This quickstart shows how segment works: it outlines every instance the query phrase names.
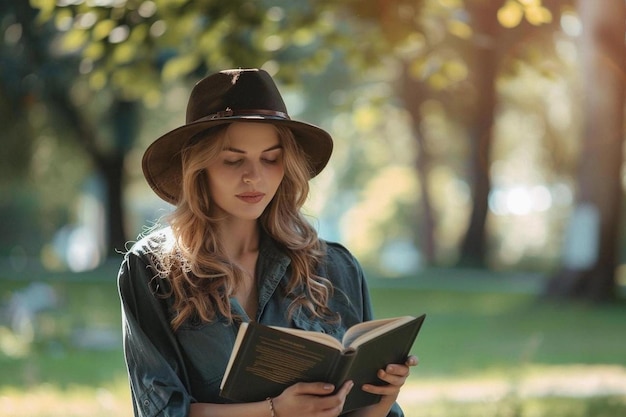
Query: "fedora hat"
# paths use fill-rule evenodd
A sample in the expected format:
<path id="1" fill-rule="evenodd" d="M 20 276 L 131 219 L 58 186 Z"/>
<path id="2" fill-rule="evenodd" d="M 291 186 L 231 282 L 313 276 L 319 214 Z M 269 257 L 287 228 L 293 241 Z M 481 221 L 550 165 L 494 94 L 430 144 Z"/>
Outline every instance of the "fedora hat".
<path id="1" fill-rule="evenodd" d="M 311 169 L 311 178 L 317 175 L 326 165 L 332 153 L 333 143 L 331 136 L 324 130 L 311 124 L 290 119 L 284 102 L 272 78 L 266 71 L 259 69 L 233 69 L 219 72 L 208 76 L 199 81 L 192 89 L 188 103 L 186 114 L 186 123 L 156 139 L 145 151 L 142 161 L 143 173 L 149 185 L 158 196 L 169 203 L 177 204 L 182 186 L 182 168 L 181 151 L 190 138 L 199 133 L 213 127 L 239 121 L 269 123 L 286 127 L 292 131 L 296 141 L 307 156 Z"/>

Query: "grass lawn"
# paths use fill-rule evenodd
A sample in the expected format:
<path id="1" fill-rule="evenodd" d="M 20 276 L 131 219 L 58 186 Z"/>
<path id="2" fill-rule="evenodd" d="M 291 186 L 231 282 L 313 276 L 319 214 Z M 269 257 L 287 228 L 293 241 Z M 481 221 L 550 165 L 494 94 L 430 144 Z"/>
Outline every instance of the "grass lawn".
<path id="1" fill-rule="evenodd" d="M 511 369 L 530 364 L 560 365 L 565 364 L 626 364 L 626 305 L 622 304 L 609 306 L 597 307 L 581 304 L 555 304 L 539 301 L 535 295 L 527 294 L 477 293 L 399 288 L 394 289 L 374 288 L 371 295 L 377 315 L 385 317 L 394 315 L 427 313 L 427 318 L 413 350 L 421 359 L 419 370 L 420 377 L 447 375 L 463 376 L 478 373 L 509 373 Z"/>
<path id="2" fill-rule="evenodd" d="M 428 317 L 413 350 L 421 360 L 400 400 L 408 416 L 454 416 L 613 417 L 626 415 L 626 396 L 623 391 L 597 390 L 598 386 L 610 388 L 626 379 L 626 304 L 622 302 L 602 307 L 573 303 L 551 303 L 540 301 L 523 279 L 512 281 L 500 275 L 484 272 L 479 280 L 448 271 L 444 282 L 433 271 L 412 280 L 372 280 L 371 295 L 377 317 L 427 313 Z M 0 323 L 0 415 L 39 417 L 65 416 L 131 416 L 131 411 L 119 335 L 120 312 L 115 284 L 116 266 L 111 266 L 88 274 L 72 275 L 69 280 L 61 274 L 49 274 L 44 277 L 60 296 L 59 307 L 37 315 L 33 343 L 25 343 L 11 332 L 6 322 Z M 12 293 L 29 285 L 29 280 L 0 277 L 0 300 L 5 306 Z M 97 339 L 87 348 L 79 342 L 95 328 L 95 335 L 107 337 L 104 344 Z M 588 381 L 596 390 L 576 391 L 576 381 Z"/>

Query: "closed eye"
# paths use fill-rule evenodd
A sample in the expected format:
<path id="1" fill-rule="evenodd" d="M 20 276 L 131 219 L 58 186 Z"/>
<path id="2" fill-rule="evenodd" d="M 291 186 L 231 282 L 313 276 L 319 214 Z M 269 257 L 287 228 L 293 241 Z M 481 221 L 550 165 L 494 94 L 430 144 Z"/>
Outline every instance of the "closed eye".
<path id="1" fill-rule="evenodd" d="M 230 166 L 238 166 L 242 164 L 243 163 L 243 159 L 239 159 L 235 160 L 224 160 L 224 164 Z"/>
<path id="2" fill-rule="evenodd" d="M 264 152 L 265 155 L 261 158 L 262 162 L 269 164 L 275 164 L 279 162 L 280 162 L 282 155 L 282 147 L 278 147 Z"/>

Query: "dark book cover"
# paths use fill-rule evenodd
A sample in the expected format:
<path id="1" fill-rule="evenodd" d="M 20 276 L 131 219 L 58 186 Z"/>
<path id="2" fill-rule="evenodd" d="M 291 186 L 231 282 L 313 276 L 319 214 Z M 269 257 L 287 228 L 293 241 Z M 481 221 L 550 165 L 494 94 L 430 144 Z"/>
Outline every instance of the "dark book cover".
<path id="1" fill-rule="evenodd" d="M 387 384 L 378 378 L 377 371 L 384 368 L 389 364 L 403 364 L 406 360 L 426 316 L 423 315 L 359 346 L 348 371 L 341 381 L 352 380 L 355 384 L 346 399 L 343 412 L 378 403 L 381 397 L 364 391 L 360 388 L 364 384 L 382 385 Z"/>
<path id="2" fill-rule="evenodd" d="M 249 323 L 240 343 L 236 356 L 231 359 L 231 363 L 222 385 L 221 396 L 235 401 L 246 402 L 260 401 L 280 395 L 286 388 L 297 382 L 332 382 L 338 389 L 346 380 L 353 380 L 355 384 L 347 398 L 344 407 L 344 412 L 376 403 L 380 400 L 380 396 L 364 392 L 360 387 L 365 383 L 384 384 L 377 376 L 377 371 L 391 363 L 404 363 L 426 316 L 423 315 L 392 329 L 362 344 L 355 349 L 348 348 L 343 351 L 339 348 L 330 346 L 254 322 Z"/>

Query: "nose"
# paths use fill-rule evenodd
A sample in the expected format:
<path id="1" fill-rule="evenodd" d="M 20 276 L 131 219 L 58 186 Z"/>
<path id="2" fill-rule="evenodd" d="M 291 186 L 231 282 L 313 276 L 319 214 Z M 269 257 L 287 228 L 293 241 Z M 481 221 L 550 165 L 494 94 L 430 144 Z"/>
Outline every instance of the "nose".
<path id="1" fill-rule="evenodd" d="M 243 172 L 242 179 L 245 184 L 255 184 L 259 182 L 261 177 L 260 178 L 260 173 L 258 167 L 256 167 L 254 163 L 250 163 L 252 164 L 249 164 L 245 171 Z"/>
<path id="2" fill-rule="evenodd" d="M 243 180 L 244 183 L 250 185 L 256 184 L 255 183 L 259 181 L 257 180 L 253 177 L 251 177 L 244 175 Z"/>

